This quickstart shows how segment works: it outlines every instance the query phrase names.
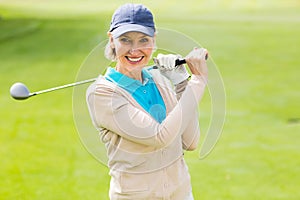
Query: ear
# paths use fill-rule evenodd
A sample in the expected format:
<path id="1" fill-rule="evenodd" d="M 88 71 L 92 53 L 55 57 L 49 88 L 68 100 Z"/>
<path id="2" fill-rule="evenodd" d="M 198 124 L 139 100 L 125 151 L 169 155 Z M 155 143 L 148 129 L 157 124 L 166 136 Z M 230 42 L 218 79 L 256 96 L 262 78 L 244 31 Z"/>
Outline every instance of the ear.
<path id="1" fill-rule="evenodd" d="M 107 32 L 107 34 L 109 38 L 109 43 L 111 48 L 114 49 L 115 49 L 114 40 L 112 36 L 111 32 Z"/>

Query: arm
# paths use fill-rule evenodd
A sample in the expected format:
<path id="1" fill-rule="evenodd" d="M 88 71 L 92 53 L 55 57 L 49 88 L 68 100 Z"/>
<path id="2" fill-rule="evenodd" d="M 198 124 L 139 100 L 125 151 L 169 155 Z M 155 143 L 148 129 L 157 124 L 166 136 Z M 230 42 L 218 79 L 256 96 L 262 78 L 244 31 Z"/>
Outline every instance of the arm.
<path id="1" fill-rule="evenodd" d="M 161 124 L 157 123 L 149 114 L 129 103 L 125 97 L 113 89 L 102 84 L 95 87 L 87 93 L 87 99 L 91 116 L 96 127 L 98 128 L 103 127 L 121 136 L 128 140 L 141 144 L 154 146 L 160 148 L 168 145 L 175 139 L 178 134 L 182 134 L 192 119 L 191 113 L 193 113 L 197 108 L 198 103 L 202 96 L 205 88 L 206 82 L 199 76 L 192 76 L 192 78 L 189 82 L 179 102 L 166 118 Z"/>
<path id="2" fill-rule="evenodd" d="M 186 78 L 187 73 L 183 65 L 174 68 L 175 64 L 175 60 L 179 58 L 178 56 L 170 54 L 166 55 L 159 54 L 156 60 L 156 65 L 157 64 L 162 74 L 172 81 L 174 83 L 175 81 L 175 89 L 177 100 L 179 100 L 184 91 L 186 86 L 188 82 Z M 200 131 L 199 126 L 197 108 L 194 113 L 190 114 L 194 116 L 193 118 L 182 135 L 182 148 L 185 150 L 194 150 L 197 148 L 200 136 Z M 207 74 L 206 59 L 207 53 L 206 49 L 200 49 L 196 48 L 188 55 L 187 55 L 186 59 L 188 66 L 193 74 L 202 75 L 207 78 Z M 168 68 L 171 71 L 167 71 Z"/>
<path id="3" fill-rule="evenodd" d="M 192 151 L 196 149 L 198 145 L 200 136 L 200 131 L 198 119 L 198 114 L 197 112 L 193 115 L 193 119 L 192 120 L 184 132 L 182 136 L 182 145 L 183 149 L 188 151 Z"/>
<path id="4" fill-rule="evenodd" d="M 184 131 L 182 135 L 182 148 L 185 150 L 191 151 L 196 149 L 198 145 L 200 136 L 200 132 L 198 118 L 198 113 L 196 108 L 196 111 L 190 115 L 193 115 L 193 119 L 192 120 Z M 187 85 L 188 81 L 189 80 L 185 80 L 180 83 L 176 85 L 175 84 L 175 89 L 177 100 L 179 100 L 185 89 Z"/>
<path id="5" fill-rule="evenodd" d="M 206 62 L 206 58 L 208 54 L 207 50 L 203 48 L 194 48 L 194 50 L 189 53 L 185 59 L 190 70 L 194 75 L 199 75 L 203 77 L 206 80 L 208 76 L 208 72 Z M 198 118 L 198 113 L 196 109 L 193 120 L 190 124 L 185 131 L 182 136 L 183 149 L 188 150 L 194 150 L 197 148 L 200 136 L 200 132 Z"/>

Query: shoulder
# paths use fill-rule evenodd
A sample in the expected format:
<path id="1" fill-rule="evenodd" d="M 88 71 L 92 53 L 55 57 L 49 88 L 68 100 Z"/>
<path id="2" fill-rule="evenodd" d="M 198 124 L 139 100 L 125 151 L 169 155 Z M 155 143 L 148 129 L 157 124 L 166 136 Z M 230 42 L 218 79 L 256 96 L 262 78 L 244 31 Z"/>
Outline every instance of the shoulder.
<path id="1" fill-rule="evenodd" d="M 104 98 L 109 97 L 110 99 L 113 95 L 114 98 L 118 98 L 123 97 L 130 98 L 127 96 L 131 96 L 127 91 L 118 86 L 114 83 L 104 77 L 105 76 L 100 75 L 96 80 L 95 82 L 94 82 L 90 85 L 89 86 L 86 91 L 86 97 L 88 98 L 91 96 L 97 95 L 99 97 Z"/>
<path id="2" fill-rule="evenodd" d="M 86 95 L 89 96 L 90 94 L 99 93 L 109 93 L 113 92 L 116 88 L 116 85 L 110 81 L 105 78 L 105 77 L 101 75 L 87 88 Z"/>
<path id="3" fill-rule="evenodd" d="M 161 75 L 158 68 L 155 66 L 150 66 L 143 68 L 149 73 L 152 75 L 158 76 L 156 75 L 160 74 Z"/>

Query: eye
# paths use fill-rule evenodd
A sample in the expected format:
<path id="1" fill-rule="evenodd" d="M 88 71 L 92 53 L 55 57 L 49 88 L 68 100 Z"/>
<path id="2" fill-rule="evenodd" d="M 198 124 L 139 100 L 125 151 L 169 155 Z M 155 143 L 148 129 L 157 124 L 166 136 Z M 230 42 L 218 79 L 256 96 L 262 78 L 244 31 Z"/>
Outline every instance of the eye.
<path id="1" fill-rule="evenodd" d="M 130 43 L 130 39 L 129 39 L 125 37 L 121 38 L 120 37 L 120 41 L 123 43 Z"/>
<path id="2" fill-rule="evenodd" d="M 148 43 L 149 41 L 149 39 L 147 38 L 143 38 L 139 41 L 142 43 Z"/>

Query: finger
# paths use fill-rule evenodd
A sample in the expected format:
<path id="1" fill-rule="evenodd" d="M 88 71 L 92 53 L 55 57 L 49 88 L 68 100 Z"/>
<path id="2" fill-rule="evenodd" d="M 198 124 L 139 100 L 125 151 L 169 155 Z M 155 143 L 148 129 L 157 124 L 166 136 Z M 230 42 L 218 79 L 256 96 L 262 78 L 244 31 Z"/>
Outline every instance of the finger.
<path id="1" fill-rule="evenodd" d="M 158 54 L 157 57 L 157 59 L 161 59 L 164 55 L 162 54 Z"/>
<path id="2" fill-rule="evenodd" d="M 206 58 L 208 54 L 208 53 L 207 49 L 202 48 L 204 49 L 202 49 L 201 59 L 207 60 L 206 59 Z"/>
<path id="3" fill-rule="evenodd" d="M 173 68 L 175 65 L 175 60 L 173 56 L 170 56 L 168 60 L 167 66 L 169 70 L 173 69 Z"/>
<path id="4" fill-rule="evenodd" d="M 160 61 L 162 61 L 160 63 L 163 68 L 166 68 L 167 64 L 166 61 L 167 63 L 167 57 L 166 56 L 162 56 Z"/>
<path id="5" fill-rule="evenodd" d="M 194 48 L 193 54 L 192 55 L 196 58 L 203 60 L 206 60 L 207 50 L 204 48 Z"/>
<path id="6" fill-rule="evenodd" d="M 159 59 L 158 59 L 154 57 L 153 60 L 156 65 L 156 66 L 160 68 L 160 66 Z"/>

